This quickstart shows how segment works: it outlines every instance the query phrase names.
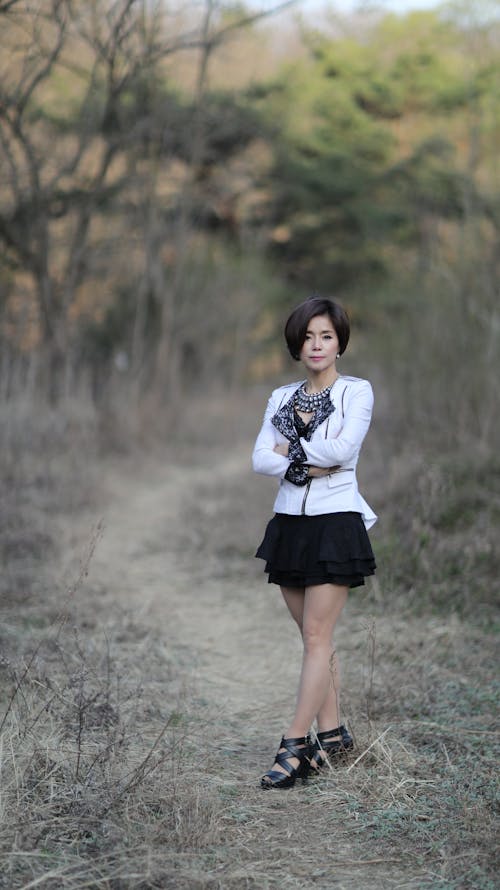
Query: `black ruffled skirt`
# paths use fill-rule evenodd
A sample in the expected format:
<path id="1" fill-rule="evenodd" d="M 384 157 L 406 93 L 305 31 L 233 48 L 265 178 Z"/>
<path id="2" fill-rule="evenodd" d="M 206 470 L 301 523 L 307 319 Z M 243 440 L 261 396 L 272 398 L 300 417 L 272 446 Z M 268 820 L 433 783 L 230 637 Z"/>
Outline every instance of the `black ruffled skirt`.
<path id="1" fill-rule="evenodd" d="M 354 512 L 341 512 L 314 516 L 277 514 L 268 523 L 264 537 L 255 556 L 266 560 L 265 571 L 269 574 L 268 582 L 287 587 L 303 587 L 328 583 L 352 587 L 363 585 L 365 577 L 374 574 L 376 566 L 370 542 L 361 514 Z"/>

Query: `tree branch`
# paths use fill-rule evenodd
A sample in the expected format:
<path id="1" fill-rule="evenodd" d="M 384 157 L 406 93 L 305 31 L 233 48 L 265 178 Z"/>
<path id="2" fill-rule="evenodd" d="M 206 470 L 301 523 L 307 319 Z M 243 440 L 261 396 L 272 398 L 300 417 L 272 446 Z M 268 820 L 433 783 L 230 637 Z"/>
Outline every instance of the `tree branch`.
<path id="1" fill-rule="evenodd" d="M 19 0 L 3 0 L 3 2 L 0 2 L 0 14 L 6 14 L 15 6 L 21 1 Z"/>
<path id="2" fill-rule="evenodd" d="M 64 14 L 65 10 L 65 5 L 64 0 L 53 0 L 52 8 L 53 10 L 53 16 L 59 27 L 55 46 L 49 54 L 45 62 L 32 78 L 30 83 L 23 90 L 23 94 L 14 98 L 15 105 L 18 117 L 22 116 L 28 102 L 36 88 L 41 82 L 47 78 L 60 54 L 64 44 L 66 35 L 67 20 Z M 60 15 L 61 10 L 63 14 L 61 19 Z"/>
<path id="3" fill-rule="evenodd" d="M 11 175 L 10 180 L 10 185 L 16 201 L 19 202 L 22 200 L 22 195 L 19 182 L 18 168 L 8 139 L 3 126 L 1 118 L 0 119 L 0 142 L 9 166 Z"/>
<path id="4" fill-rule="evenodd" d="M 285 0 L 285 2 L 279 4 L 267 10 L 261 10 L 254 13 L 243 16 L 239 19 L 227 25 L 215 34 L 211 39 L 213 42 L 214 46 L 218 46 L 229 35 L 234 31 L 244 28 L 259 21 L 277 14 L 298 4 L 301 0 Z"/>

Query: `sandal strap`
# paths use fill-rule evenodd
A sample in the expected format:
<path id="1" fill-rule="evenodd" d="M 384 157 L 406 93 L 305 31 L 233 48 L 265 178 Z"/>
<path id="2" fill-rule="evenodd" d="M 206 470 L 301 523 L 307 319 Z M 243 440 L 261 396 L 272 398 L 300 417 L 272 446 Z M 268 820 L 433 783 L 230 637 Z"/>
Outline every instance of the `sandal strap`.
<path id="1" fill-rule="evenodd" d="M 273 770 L 268 771 L 264 776 L 270 780 L 270 784 L 276 783 L 283 780 L 283 776 L 293 777 L 300 772 L 301 767 L 306 763 L 308 771 L 311 747 L 309 735 L 304 737 L 288 738 L 282 737 L 279 748 L 275 758 L 275 763 L 282 767 L 284 772 Z M 293 766 L 290 762 L 291 758 L 296 758 L 299 762 L 299 766 Z M 286 750 L 279 750 L 282 748 Z"/>
<path id="2" fill-rule="evenodd" d="M 318 741 L 322 742 L 327 740 L 332 737 L 345 735 L 347 732 L 345 725 L 343 724 L 339 726 L 330 730 L 316 733 Z"/>
<path id="3" fill-rule="evenodd" d="M 288 771 L 288 768 L 293 769 L 288 762 L 292 757 L 296 758 L 300 761 L 309 753 L 310 743 L 309 737 L 290 738 L 286 740 L 283 736 L 279 748 L 285 748 L 284 752 L 278 749 L 274 762 L 278 763 Z"/>
<path id="4" fill-rule="evenodd" d="M 269 770 L 264 774 L 263 779 L 268 779 L 270 780 L 268 784 L 274 784 L 280 781 L 283 781 L 283 778 L 287 776 L 291 776 L 291 771 L 287 771 L 287 774 L 276 770 Z"/>
<path id="5" fill-rule="evenodd" d="M 287 747 L 290 745 L 294 746 L 301 745 L 306 745 L 310 743 L 310 737 L 308 734 L 307 736 L 294 738 L 288 738 L 282 737 L 280 747 Z"/>
<path id="6" fill-rule="evenodd" d="M 290 775 L 294 772 L 295 768 L 290 763 L 291 755 L 286 752 L 282 752 L 277 754 L 275 759 L 275 763 L 281 766 L 285 770 L 288 775 Z M 277 772 L 276 770 L 272 772 Z"/>

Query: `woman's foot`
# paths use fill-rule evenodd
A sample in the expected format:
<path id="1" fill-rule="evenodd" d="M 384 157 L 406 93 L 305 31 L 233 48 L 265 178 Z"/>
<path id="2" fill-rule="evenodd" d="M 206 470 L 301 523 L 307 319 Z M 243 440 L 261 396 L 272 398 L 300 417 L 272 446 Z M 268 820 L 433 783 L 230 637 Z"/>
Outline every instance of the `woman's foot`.
<path id="1" fill-rule="evenodd" d="M 313 771 L 318 772 L 326 764 L 327 760 L 335 761 L 345 757 L 347 751 L 353 749 L 353 739 L 344 725 L 340 726 L 328 731 L 320 732 L 316 733 L 316 739 L 312 747 L 310 766 Z"/>
<path id="2" fill-rule="evenodd" d="M 282 739 L 272 768 L 261 778 L 261 787 L 265 789 L 278 788 L 283 789 L 293 787 L 297 778 L 302 778 L 302 782 L 305 783 L 309 772 L 311 748 L 309 735 L 305 737 Z"/>

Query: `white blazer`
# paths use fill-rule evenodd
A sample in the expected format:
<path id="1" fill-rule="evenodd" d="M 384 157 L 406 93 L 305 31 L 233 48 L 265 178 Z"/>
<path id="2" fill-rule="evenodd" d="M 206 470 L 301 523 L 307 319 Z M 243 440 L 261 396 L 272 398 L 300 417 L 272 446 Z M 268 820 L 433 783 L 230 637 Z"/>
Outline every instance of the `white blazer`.
<path id="1" fill-rule="evenodd" d="M 303 381 L 292 383 L 274 390 L 268 402 L 263 423 L 255 444 L 252 457 L 253 468 L 255 472 L 280 478 L 279 488 L 273 509 L 277 513 L 314 515 L 345 511 L 360 512 L 367 529 L 373 525 L 377 517 L 358 491 L 356 467 L 361 446 L 370 424 L 373 405 L 373 390 L 368 380 L 340 375 L 331 388 L 331 398 L 335 410 L 314 432 L 309 443 L 304 437 L 300 439 L 308 464 L 320 467 L 341 466 L 326 477 L 309 478 L 305 486 L 298 486 L 284 478 L 290 464 L 289 458 L 274 452 L 274 445 L 288 441 L 272 424 L 271 418 L 294 394 Z"/>

